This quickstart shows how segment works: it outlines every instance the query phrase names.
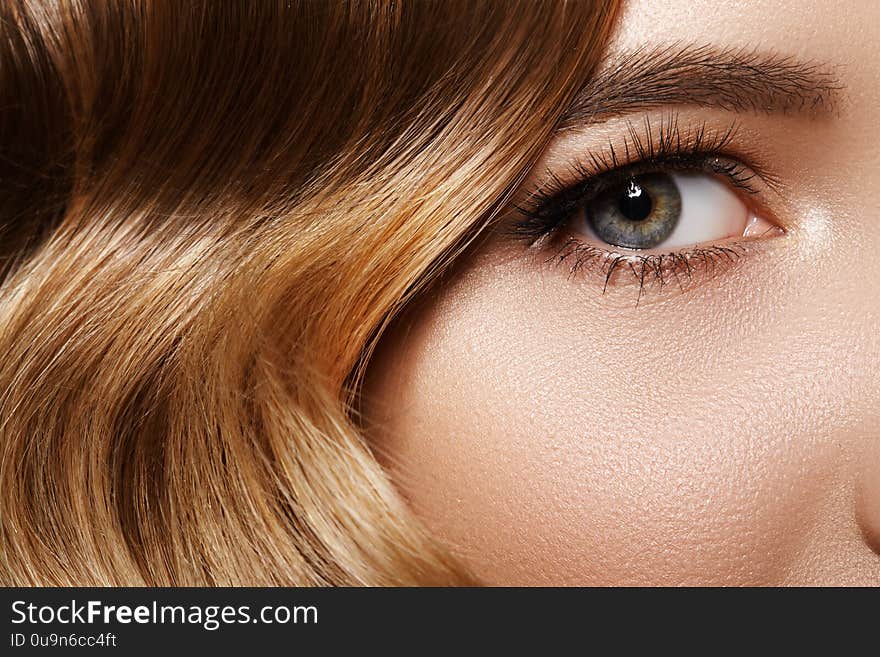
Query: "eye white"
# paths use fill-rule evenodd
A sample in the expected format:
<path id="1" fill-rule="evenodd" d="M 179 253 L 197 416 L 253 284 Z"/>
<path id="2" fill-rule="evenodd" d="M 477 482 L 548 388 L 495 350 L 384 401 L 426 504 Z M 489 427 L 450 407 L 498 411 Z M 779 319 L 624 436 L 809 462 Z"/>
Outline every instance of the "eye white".
<path id="1" fill-rule="evenodd" d="M 671 177 L 678 188 L 681 198 L 681 211 L 677 225 L 669 237 L 654 249 L 678 248 L 705 242 L 743 235 L 749 220 L 749 208 L 728 185 L 710 175 L 697 173 L 671 173 Z"/>

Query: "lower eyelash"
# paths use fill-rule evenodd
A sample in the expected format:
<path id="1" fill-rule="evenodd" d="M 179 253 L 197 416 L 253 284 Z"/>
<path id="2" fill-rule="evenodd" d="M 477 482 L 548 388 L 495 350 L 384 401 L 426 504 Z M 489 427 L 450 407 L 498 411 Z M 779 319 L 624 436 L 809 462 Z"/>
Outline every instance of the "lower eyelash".
<path id="1" fill-rule="evenodd" d="M 661 292 L 665 285 L 674 284 L 682 291 L 697 277 L 711 276 L 722 271 L 735 264 L 748 250 L 748 245 L 755 239 L 749 238 L 724 244 L 701 246 L 670 253 L 645 254 L 627 253 L 605 249 L 570 237 L 544 263 L 557 266 L 568 265 L 570 276 L 586 274 L 599 276 L 602 283 L 602 294 L 606 293 L 610 286 L 628 282 L 638 286 L 637 307 L 644 292 L 653 286 Z"/>

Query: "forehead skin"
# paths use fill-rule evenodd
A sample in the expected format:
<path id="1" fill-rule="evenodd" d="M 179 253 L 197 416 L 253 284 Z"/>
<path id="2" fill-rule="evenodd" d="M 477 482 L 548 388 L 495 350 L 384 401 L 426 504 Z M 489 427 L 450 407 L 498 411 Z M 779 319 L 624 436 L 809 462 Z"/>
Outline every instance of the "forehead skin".
<path id="1" fill-rule="evenodd" d="M 693 289 L 634 307 L 617 294 L 601 296 L 594 281 L 536 267 L 500 240 L 491 240 L 462 264 L 446 284 L 416 305 L 384 339 L 370 370 L 364 398 L 373 442 L 399 488 L 429 526 L 488 584 L 880 584 L 880 257 L 880 140 L 875 133 L 880 90 L 876 45 L 880 40 L 880 10 L 874 2 L 726 2 L 665 0 L 628 3 L 612 48 L 624 50 L 676 41 L 767 50 L 833 64 L 847 92 L 836 116 L 821 123 L 794 117 L 751 117 L 743 134 L 766 154 L 782 185 L 776 209 L 788 235 L 733 270 Z M 550 145 L 547 163 L 594 142 L 589 128 L 579 138 Z"/>

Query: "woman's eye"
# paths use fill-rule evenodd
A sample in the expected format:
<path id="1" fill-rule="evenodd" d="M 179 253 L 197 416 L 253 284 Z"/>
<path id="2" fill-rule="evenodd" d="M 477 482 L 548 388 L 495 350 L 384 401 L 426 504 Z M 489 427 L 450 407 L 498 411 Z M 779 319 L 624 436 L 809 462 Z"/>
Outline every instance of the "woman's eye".
<path id="1" fill-rule="evenodd" d="M 784 236 L 785 230 L 765 217 L 765 193 L 773 191 L 772 173 L 758 163 L 757 167 L 732 154 L 736 125 L 719 132 L 702 126 L 680 129 L 675 117 L 663 121 L 656 135 L 646 119 L 644 138 L 632 124 L 623 142 L 570 159 L 563 176 L 549 168 L 544 181 L 525 188 L 513 205 L 518 212 L 506 227 L 507 234 L 538 255 L 542 263 L 568 267 L 570 276 L 576 273 L 597 284 L 602 293 L 621 282 L 621 288 L 634 281 L 638 285 L 637 306 L 646 287 L 664 288 L 668 281 L 681 291 L 700 282 L 703 275 L 711 279 L 748 253 L 756 253 L 765 237 Z M 617 157 L 623 151 L 626 161 Z"/>
<path id="2" fill-rule="evenodd" d="M 716 177 L 705 173 L 676 173 L 657 171 L 632 176 L 612 184 L 579 205 L 568 225 L 568 230 L 576 236 L 624 249 L 671 249 L 745 234 L 747 229 L 756 219 L 738 194 Z"/>

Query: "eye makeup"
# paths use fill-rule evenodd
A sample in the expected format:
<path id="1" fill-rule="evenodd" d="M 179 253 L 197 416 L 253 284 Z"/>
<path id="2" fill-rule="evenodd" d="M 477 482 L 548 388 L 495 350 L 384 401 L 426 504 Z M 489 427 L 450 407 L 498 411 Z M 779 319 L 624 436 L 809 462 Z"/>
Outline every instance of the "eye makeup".
<path id="1" fill-rule="evenodd" d="M 548 263 L 568 266 L 569 276 L 589 273 L 605 293 L 611 285 L 638 284 L 638 301 L 648 286 L 662 290 L 668 282 L 683 290 L 708 275 L 719 274 L 751 251 L 759 239 L 784 234 L 783 230 L 765 218 L 760 198 L 764 191 L 774 189 L 775 179 L 759 166 L 747 163 L 736 147 L 738 127 L 734 122 L 719 130 L 700 123 L 694 127 L 680 126 L 677 114 L 653 124 L 646 117 L 640 129 L 630 122 L 620 142 L 611 139 L 603 151 L 587 151 L 570 161 L 562 174 L 549 170 L 545 180 L 521 191 L 512 220 L 506 225 L 505 234 L 537 253 Z"/>

